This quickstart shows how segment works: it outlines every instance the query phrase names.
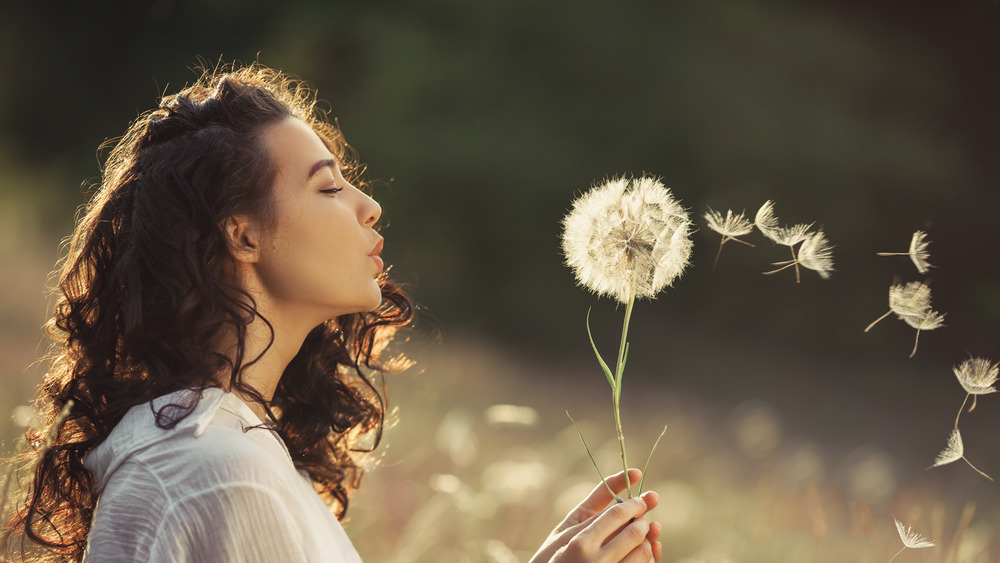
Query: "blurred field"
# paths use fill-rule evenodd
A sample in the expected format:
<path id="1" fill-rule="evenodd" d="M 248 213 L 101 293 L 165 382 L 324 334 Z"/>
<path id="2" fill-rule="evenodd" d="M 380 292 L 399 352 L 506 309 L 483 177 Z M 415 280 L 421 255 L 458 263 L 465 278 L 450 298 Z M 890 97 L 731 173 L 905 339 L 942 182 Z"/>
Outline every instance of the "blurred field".
<path id="1" fill-rule="evenodd" d="M 892 435 L 896 426 L 919 428 L 919 406 L 858 400 L 834 407 L 841 417 L 819 422 L 829 408 L 813 404 L 813 414 L 795 414 L 750 395 L 739 401 L 715 400 L 675 389 L 670 383 L 636 384 L 625 390 L 623 421 L 634 464 L 641 464 L 662 423 L 670 427 L 650 466 L 648 486 L 660 493 L 663 502 L 653 515 L 664 524 L 665 561 L 697 562 L 886 562 L 901 546 L 892 514 L 936 542 L 939 547 L 900 554 L 898 562 L 995 562 L 998 509 L 996 487 L 959 464 L 925 471 L 947 435 L 947 422 L 937 433 Z M 382 464 L 366 478 L 347 527 L 362 554 L 372 561 L 525 561 L 555 523 L 595 484 L 596 475 L 563 411 L 569 409 L 580 423 L 602 467 L 610 473 L 619 464 L 610 407 L 603 378 L 585 355 L 570 361 L 525 361 L 479 340 L 452 341 L 423 358 L 422 373 L 401 376 L 392 381 L 392 402 L 399 407 L 399 424 L 388 432 Z M 969 458 L 1000 470 L 988 428 L 966 441 Z M 537 413 L 537 417 L 497 422 L 497 404 L 531 407 L 514 413 Z M 891 429 L 860 426 L 851 421 L 879 416 L 866 411 L 878 411 Z M 816 400 L 825 394 L 816 374 L 805 374 Z M 984 423 L 967 414 L 969 427 Z M 670 352 L 662 367 L 668 372 Z"/>

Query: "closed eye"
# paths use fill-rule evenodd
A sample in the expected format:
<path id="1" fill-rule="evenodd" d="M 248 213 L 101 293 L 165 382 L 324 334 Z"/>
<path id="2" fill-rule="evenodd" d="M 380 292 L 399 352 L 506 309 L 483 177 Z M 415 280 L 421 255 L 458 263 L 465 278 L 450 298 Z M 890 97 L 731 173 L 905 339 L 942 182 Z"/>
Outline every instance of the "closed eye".
<path id="1" fill-rule="evenodd" d="M 344 189 L 340 187 L 330 187 L 332 188 L 321 189 L 320 192 L 323 193 L 330 194 L 332 195 L 338 193 Z"/>

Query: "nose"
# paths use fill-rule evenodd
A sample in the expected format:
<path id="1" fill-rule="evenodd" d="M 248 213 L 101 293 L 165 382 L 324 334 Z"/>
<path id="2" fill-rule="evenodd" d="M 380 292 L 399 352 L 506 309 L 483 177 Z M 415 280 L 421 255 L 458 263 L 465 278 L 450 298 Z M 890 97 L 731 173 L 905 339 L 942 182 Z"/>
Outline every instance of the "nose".
<path id="1" fill-rule="evenodd" d="M 381 215 L 382 211 L 381 206 L 372 198 L 361 191 L 362 201 L 359 211 L 359 218 L 362 224 L 367 227 L 371 227 L 377 222 Z"/>

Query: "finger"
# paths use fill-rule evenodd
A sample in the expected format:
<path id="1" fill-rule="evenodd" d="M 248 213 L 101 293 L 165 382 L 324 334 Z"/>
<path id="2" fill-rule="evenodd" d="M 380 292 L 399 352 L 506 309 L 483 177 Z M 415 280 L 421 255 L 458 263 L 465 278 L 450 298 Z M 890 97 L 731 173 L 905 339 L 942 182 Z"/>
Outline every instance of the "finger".
<path id="1" fill-rule="evenodd" d="M 651 510 L 657 506 L 659 502 L 659 497 L 657 493 L 653 491 L 648 491 L 645 493 L 643 493 L 642 498 L 647 506 L 647 511 Z"/>
<path id="2" fill-rule="evenodd" d="M 630 521 L 642 515 L 646 510 L 645 502 L 637 497 L 611 507 L 595 518 L 592 523 L 579 533 L 578 540 L 582 544 L 591 546 L 596 549 L 601 547 L 620 537 L 624 534 L 625 542 L 619 542 L 618 552 L 616 561 L 633 549 L 639 542 L 644 540 L 649 524 L 644 524 L 642 536 L 628 540 L 635 529 L 629 531 Z M 632 545 L 626 545 L 627 541 L 632 541 Z"/>
<path id="3" fill-rule="evenodd" d="M 649 563 L 658 559 L 655 556 L 652 548 L 649 542 L 644 542 L 635 548 L 625 557 L 620 561 L 623 563 Z"/>
<path id="4" fill-rule="evenodd" d="M 662 526 L 659 522 L 653 521 L 650 525 L 649 531 L 646 537 L 649 544 L 650 544 L 653 558 L 655 561 L 659 561 L 662 556 L 662 544 L 658 540 L 662 530 Z"/>
<path id="5" fill-rule="evenodd" d="M 659 522 L 655 521 L 651 521 L 649 527 L 649 532 L 646 539 L 652 543 L 658 541 L 660 535 L 662 531 L 662 526 Z"/>
<path id="6" fill-rule="evenodd" d="M 614 500 L 603 483 L 599 483 L 591 492 L 589 496 L 575 508 L 574 513 L 579 511 L 587 514 L 588 516 L 602 510 L 606 507 Z M 626 489 L 626 481 L 624 472 L 620 472 L 606 479 L 606 483 L 617 495 Z M 630 469 L 628 473 L 629 484 L 633 484 L 638 483 L 641 478 L 642 474 L 638 469 Z"/>
<path id="7" fill-rule="evenodd" d="M 601 550 L 602 556 L 611 561 L 630 561 L 648 563 L 652 557 L 652 546 L 645 538 L 649 532 L 649 523 L 643 518 L 636 518 L 611 539 Z"/>

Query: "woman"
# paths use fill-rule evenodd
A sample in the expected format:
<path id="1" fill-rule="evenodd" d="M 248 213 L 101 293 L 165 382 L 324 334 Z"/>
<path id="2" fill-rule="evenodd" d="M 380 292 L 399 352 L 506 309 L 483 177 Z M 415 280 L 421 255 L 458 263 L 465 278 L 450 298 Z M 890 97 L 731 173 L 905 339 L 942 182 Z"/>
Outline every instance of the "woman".
<path id="1" fill-rule="evenodd" d="M 110 154 L 100 186 L 75 230 L 59 281 L 60 298 L 48 328 L 56 343 L 52 364 L 38 395 L 45 422 L 27 434 L 39 463 L 25 501 L 7 526 L 51 553 L 75 561 L 360 561 L 339 523 L 362 473 L 349 454 L 361 437 L 381 434 L 384 404 L 368 376 L 394 367 L 382 354 L 392 332 L 412 319 L 410 300 L 384 274 L 377 223 L 382 209 L 357 184 L 362 168 L 340 133 L 316 107 L 313 91 L 277 72 L 256 65 L 207 72 L 195 85 L 163 98 L 158 108 L 139 117 Z M 604 510 L 612 499 L 602 484 L 553 532 L 532 561 L 646 561 L 659 558 L 658 528 L 641 517 L 658 499 L 651 493 Z M 614 491 L 625 489 L 625 474 L 608 479 Z M 72 405 L 61 424 L 58 414 L 67 403 Z M 53 429 L 52 447 L 39 447 Z"/>

